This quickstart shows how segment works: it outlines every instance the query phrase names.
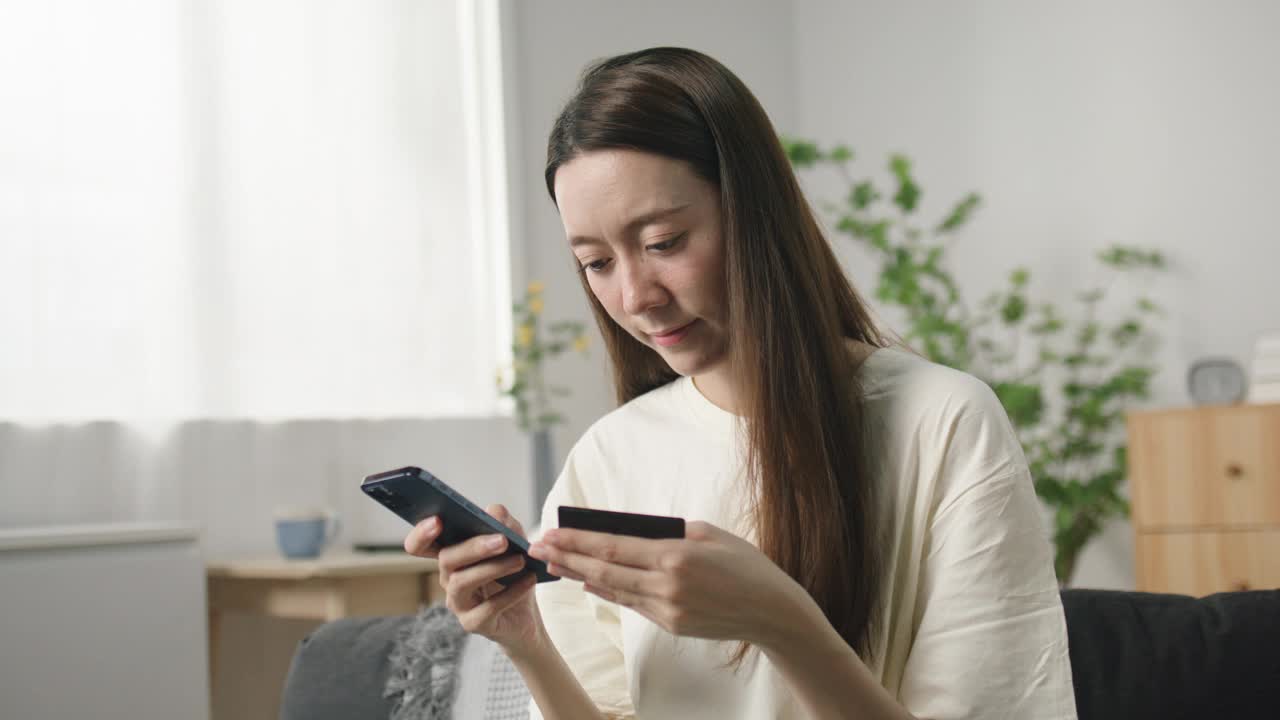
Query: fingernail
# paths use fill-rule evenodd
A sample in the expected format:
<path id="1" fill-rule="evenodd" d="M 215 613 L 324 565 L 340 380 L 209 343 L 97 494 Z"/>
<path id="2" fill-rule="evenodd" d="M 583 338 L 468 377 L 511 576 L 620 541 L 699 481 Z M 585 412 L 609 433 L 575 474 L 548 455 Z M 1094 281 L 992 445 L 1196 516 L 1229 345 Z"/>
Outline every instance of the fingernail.
<path id="1" fill-rule="evenodd" d="M 425 521 L 424 528 L 426 531 L 433 532 L 437 530 L 439 526 L 439 520 L 435 517 L 431 517 Z"/>
<path id="2" fill-rule="evenodd" d="M 529 549 L 529 555 L 538 558 L 543 554 L 544 550 L 544 546 L 540 543 L 533 543 Z"/>
<path id="3" fill-rule="evenodd" d="M 496 535 L 489 538 L 486 542 L 486 548 L 493 550 L 501 548 L 506 543 L 506 538 L 500 535 Z"/>

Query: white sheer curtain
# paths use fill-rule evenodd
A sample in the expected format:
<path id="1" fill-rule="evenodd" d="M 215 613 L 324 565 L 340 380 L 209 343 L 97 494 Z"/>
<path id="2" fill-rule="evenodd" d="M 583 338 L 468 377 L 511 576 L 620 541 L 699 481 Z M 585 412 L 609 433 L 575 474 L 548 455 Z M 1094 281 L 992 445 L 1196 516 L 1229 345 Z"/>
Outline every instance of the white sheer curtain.
<path id="1" fill-rule="evenodd" d="M 463 0 L 219 0 L 211 2 L 56 0 L 0 6 L 0 420 L 23 422 L 213 418 L 301 418 L 482 416 L 499 412 L 492 380 L 510 335 L 499 60 L 494 3 Z"/>
<path id="2" fill-rule="evenodd" d="M 507 502 L 527 513 L 526 449 L 496 399 L 494 372 L 508 353 L 510 290 L 498 0 L 50 0 L 36 3 L 0 2 L 0 526 L 178 519 L 205 527 L 206 547 L 245 552 L 270 549 L 272 508 L 284 505 L 329 505 L 347 514 L 346 539 L 394 538 L 403 533 L 396 519 L 359 496 L 361 473 L 425 459 L 475 497 Z"/>

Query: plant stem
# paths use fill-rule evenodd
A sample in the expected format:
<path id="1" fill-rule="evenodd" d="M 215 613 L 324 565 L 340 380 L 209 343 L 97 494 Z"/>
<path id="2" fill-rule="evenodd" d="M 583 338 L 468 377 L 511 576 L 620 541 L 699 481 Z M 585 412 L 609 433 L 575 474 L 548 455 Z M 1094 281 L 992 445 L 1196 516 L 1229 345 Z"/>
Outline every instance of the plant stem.
<path id="1" fill-rule="evenodd" d="M 540 353 L 533 369 L 535 409 L 535 414 L 531 426 L 534 431 L 546 429 L 542 419 L 546 413 L 549 403 L 544 377 L 543 364 L 545 357 L 545 351 Z M 533 325 L 535 346 L 542 347 L 540 329 L 540 323 L 535 317 Z"/>

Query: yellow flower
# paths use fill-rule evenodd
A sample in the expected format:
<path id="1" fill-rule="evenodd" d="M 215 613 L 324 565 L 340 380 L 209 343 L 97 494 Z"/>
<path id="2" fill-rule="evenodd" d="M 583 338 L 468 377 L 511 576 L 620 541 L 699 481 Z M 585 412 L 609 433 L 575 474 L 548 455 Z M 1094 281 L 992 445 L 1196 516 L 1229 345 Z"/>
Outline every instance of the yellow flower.
<path id="1" fill-rule="evenodd" d="M 522 325 L 517 328 L 517 344 L 521 347 L 529 347 L 533 342 L 533 328 L 529 325 Z"/>
<path id="2" fill-rule="evenodd" d="M 575 351 L 582 353 L 586 352 L 588 345 L 588 338 L 584 335 L 578 335 L 573 342 L 573 347 Z"/>
<path id="3" fill-rule="evenodd" d="M 528 294 L 533 295 L 537 295 L 544 291 L 544 284 L 539 281 L 534 281 L 529 283 L 527 290 Z"/>
<path id="4" fill-rule="evenodd" d="M 529 308 L 531 313 L 536 316 L 540 314 L 543 310 L 543 300 L 539 297 L 533 297 L 529 302 Z"/>

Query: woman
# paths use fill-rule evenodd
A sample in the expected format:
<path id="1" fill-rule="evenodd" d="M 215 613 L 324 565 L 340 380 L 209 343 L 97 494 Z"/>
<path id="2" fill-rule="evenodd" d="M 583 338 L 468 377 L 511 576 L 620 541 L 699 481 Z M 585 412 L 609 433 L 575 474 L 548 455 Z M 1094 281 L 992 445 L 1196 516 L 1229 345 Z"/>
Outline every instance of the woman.
<path id="1" fill-rule="evenodd" d="M 545 532 L 530 552 L 565 580 L 534 587 L 532 575 L 506 589 L 493 581 L 520 568 L 520 558 L 494 559 L 506 544 L 499 536 L 477 538 L 438 551 L 441 581 L 463 626 L 502 645 L 534 695 L 532 715 L 548 718 L 1074 718 L 1075 714 L 1064 617 L 1026 462 L 998 401 L 981 381 L 888 346 L 833 255 L 803 196 L 767 116 L 747 88 L 725 67 L 697 51 L 657 48 L 608 59 L 588 69 L 550 134 L 545 180 L 611 358 L 619 407 L 593 425 L 573 448 L 542 512 Z M 685 517 L 685 539 L 653 540 L 552 528 L 560 504 Z M 408 551 L 433 558 L 440 524 L 429 518 L 405 538 Z M 500 505 L 489 510 L 523 533 Z"/>

